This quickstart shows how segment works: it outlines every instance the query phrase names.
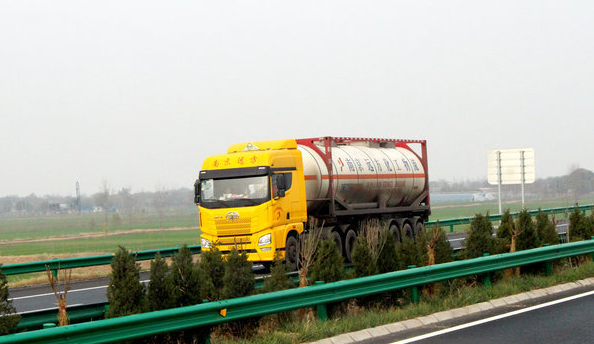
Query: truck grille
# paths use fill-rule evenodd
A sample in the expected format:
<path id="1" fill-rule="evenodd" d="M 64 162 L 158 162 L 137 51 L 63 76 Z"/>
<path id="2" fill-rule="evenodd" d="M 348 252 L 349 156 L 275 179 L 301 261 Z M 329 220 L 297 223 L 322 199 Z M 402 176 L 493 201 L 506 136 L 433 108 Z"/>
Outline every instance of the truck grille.
<path id="1" fill-rule="evenodd" d="M 234 221 L 235 222 L 230 222 L 225 219 L 219 219 L 215 220 L 215 224 L 218 236 L 229 236 L 246 235 L 250 234 L 251 230 L 251 218 L 241 218 Z"/>
<path id="2" fill-rule="evenodd" d="M 249 236 L 245 237 L 232 237 L 220 238 L 218 242 L 222 245 L 242 245 L 251 244 L 251 241 Z"/>

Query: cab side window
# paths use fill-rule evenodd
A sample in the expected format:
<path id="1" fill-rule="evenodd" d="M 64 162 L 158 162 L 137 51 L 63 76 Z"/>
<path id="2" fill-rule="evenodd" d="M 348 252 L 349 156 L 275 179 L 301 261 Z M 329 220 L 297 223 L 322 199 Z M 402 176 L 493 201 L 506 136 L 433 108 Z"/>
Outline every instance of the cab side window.
<path id="1" fill-rule="evenodd" d="M 287 191 L 291 188 L 292 184 L 292 173 L 276 173 L 272 175 L 271 181 L 272 191 L 273 197 L 280 197 L 279 190 L 279 188 L 284 188 L 285 191 Z"/>

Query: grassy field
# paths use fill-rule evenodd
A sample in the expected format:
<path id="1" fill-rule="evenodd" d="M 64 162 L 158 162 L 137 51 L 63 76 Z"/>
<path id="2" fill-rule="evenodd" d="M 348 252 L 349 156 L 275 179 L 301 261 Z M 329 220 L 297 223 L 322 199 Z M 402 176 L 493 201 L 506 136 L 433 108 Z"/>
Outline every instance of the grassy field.
<path id="1" fill-rule="evenodd" d="M 103 233 L 113 231 L 122 231 L 134 229 L 157 229 L 181 227 L 196 227 L 198 223 L 198 209 L 181 210 L 157 212 L 140 212 L 129 214 L 109 214 L 107 226 L 105 224 L 105 217 L 103 213 L 61 214 L 39 215 L 8 215 L 0 216 L 0 241 L 19 239 L 27 239 L 46 238 L 93 233 Z"/>
<path id="2" fill-rule="evenodd" d="M 168 247 L 184 244 L 194 245 L 199 242 L 198 218 L 197 209 L 187 209 L 159 213 L 155 212 L 109 215 L 108 227 L 105 227 L 105 219 L 103 214 L 12 215 L 0 217 L 0 256 L 52 254 L 73 254 L 79 252 L 91 252 L 112 253 L 120 244 L 132 250 L 141 250 Z M 484 214 L 488 211 L 493 214 L 498 212 L 497 202 L 455 204 L 445 203 L 433 205 L 431 220 L 473 216 L 479 212 Z M 571 206 L 574 202 L 567 199 L 557 199 L 555 200 L 530 201 L 526 204 L 529 209 Z M 521 204 L 518 202 L 504 204 L 504 209 L 510 208 L 513 212 L 521 209 Z M 594 197 L 580 199 L 579 204 L 594 203 Z M 467 226 L 456 226 L 456 231 L 466 230 Z"/>

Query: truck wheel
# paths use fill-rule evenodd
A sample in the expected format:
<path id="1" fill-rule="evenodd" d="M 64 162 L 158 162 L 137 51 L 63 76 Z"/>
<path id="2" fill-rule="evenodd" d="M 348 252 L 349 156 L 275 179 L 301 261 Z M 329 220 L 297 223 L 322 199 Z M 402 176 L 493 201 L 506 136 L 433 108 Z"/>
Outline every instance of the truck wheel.
<path id="1" fill-rule="evenodd" d="M 410 239 L 413 240 L 414 238 L 414 234 L 413 229 L 410 223 L 409 222 L 405 222 L 403 225 L 402 230 L 402 234 L 406 236 Z"/>
<path id="2" fill-rule="evenodd" d="M 334 242 L 336 245 L 339 251 L 342 255 L 343 250 L 343 246 L 342 239 L 340 233 L 336 231 L 332 231 L 331 233 L 331 237 Z"/>
<path id="3" fill-rule="evenodd" d="M 357 236 L 354 230 L 350 229 L 346 232 L 345 239 L 345 253 L 346 259 L 348 263 L 352 263 L 352 254 Z"/>
<path id="4" fill-rule="evenodd" d="M 418 235 L 423 229 L 423 222 L 422 220 L 418 220 L 415 225 L 415 235 Z"/>
<path id="5" fill-rule="evenodd" d="M 286 249 L 285 255 L 286 255 L 285 259 L 285 263 L 289 271 L 297 271 L 298 265 L 298 251 L 297 247 L 298 243 L 296 237 L 292 236 L 287 237 L 285 249 Z"/>
<path id="6" fill-rule="evenodd" d="M 401 242 L 400 231 L 398 227 L 395 223 L 392 223 L 389 228 L 389 230 L 394 236 L 394 237 L 396 244 L 400 243 Z"/>

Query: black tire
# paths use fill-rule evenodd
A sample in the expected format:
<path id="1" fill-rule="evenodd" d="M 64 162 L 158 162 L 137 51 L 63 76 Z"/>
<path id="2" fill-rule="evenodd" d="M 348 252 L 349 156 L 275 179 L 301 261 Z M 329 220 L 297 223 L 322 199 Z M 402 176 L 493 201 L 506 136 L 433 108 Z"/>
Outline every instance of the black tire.
<path id="1" fill-rule="evenodd" d="M 297 271 L 298 267 L 298 243 L 297 239 L 293 236 L 288 236 L 286 241 L 285 252 L 285 263 L 289 271 Z"/>
<path id="2" fill-rule="evenodd" d="M 423 222 L 422 220 L 418 220 L 415 225 L 415 235 L 418 235 L 423 229 Z"/>
<path id="3" fill-rule="evenodd" d="M 403 225 L 402 230 L 402 234 L 412 240 L 414 239 L 414 234 L 413 229 L 410 223 L 409 222 L 405 222 Z"/>
<path id="4" fill-rule="evenodd" d="M 339 232 L 337 231 L 332 231 L 331 233 L 331 237 L 338 249 L 341 254 L 343 253 L 343 245 L 342 238 Z"/>
<path id="5" fill-rule="evenodd" d="M 345 239 L 345 256 L 346 260 L 348 263 L 352 263 L 352 254 L 357 236 L 354 230 L 350 229 L 346 232 Z"/>
<path id="6" fill-rule="evenodd" d="M 392 223 L 389 228 L 389 230 L 394 236 L 395 240 L 397 244 L 401 242 L 401 238 L 400 231 L 396 223 Z"/>

